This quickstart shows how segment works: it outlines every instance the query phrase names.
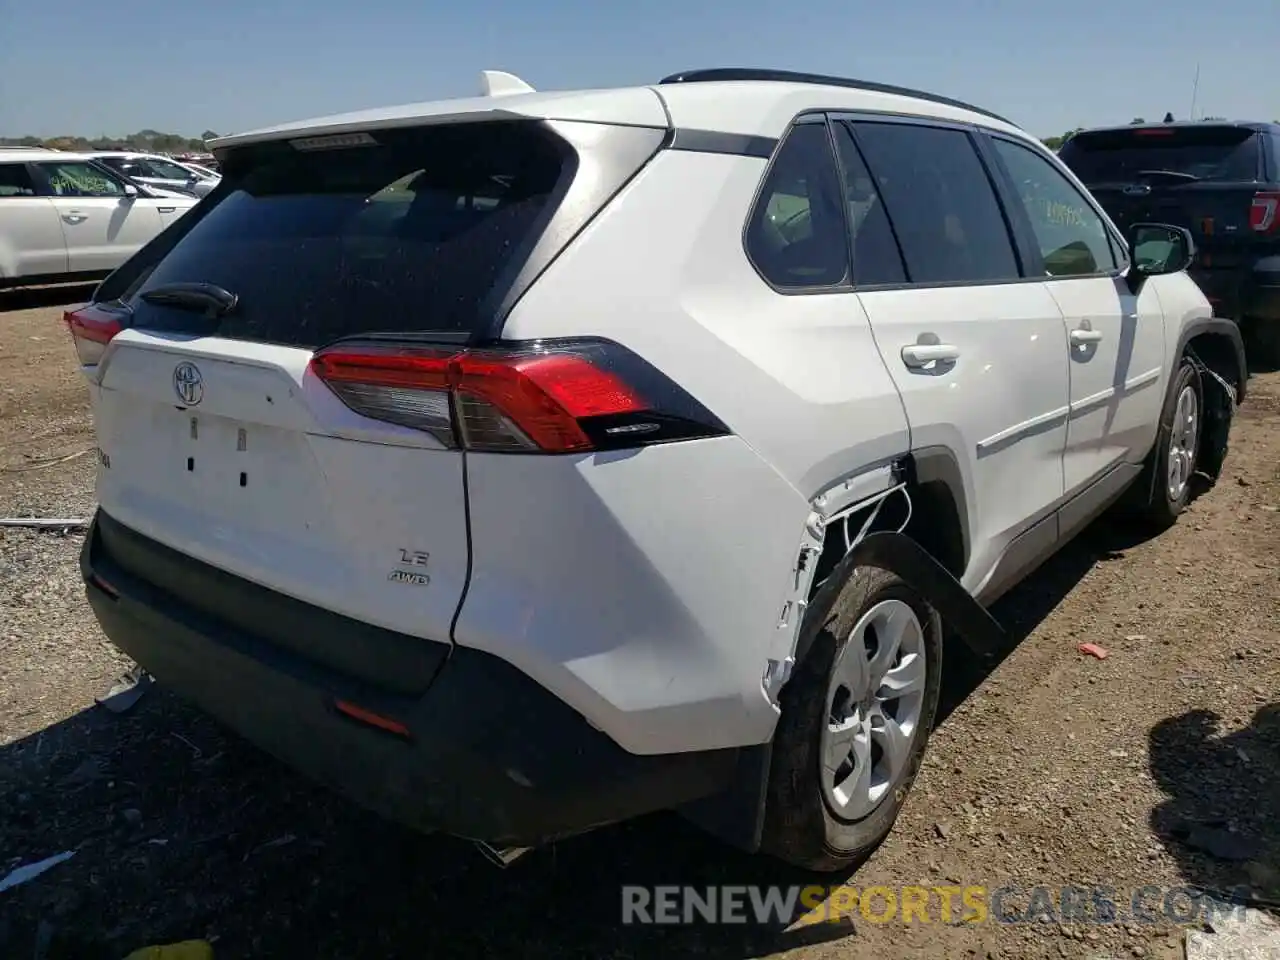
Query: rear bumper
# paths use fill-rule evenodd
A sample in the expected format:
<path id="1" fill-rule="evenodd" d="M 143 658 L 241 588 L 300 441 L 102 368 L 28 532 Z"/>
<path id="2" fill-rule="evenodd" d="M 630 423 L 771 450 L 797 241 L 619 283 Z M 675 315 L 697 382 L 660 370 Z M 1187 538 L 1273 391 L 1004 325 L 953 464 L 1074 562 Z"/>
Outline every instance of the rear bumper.
<path id="1" fill-rule="evenodd" d="M 154 548 L 158 555 L 169 551 L 99 512 L 86 538 L 80 561 L 88 599 L 108 638 L 163 683 L 291 767 L 388 818 L 419 829 L 437 830 L 498 845 L 530 846 L 649 812 L 680 806 L 725 788 L 741 758 L 738 750 L 641 756 L 629 753 L 505 660 L 476 650 L 454 647 L 425 695 L 406 695 L 323 665 L 198 609 L 126 569 L 104 542 L 103 527 L 115 538 L 128 537 L 132 550 Z M 335 700 L 345 700 L 405 726 L 409 736 L 386 732 L 353 720 L 334 709 Z M 208 567 L 208 575 L 225 591 L 228 575 Z M 175 555 L 192 572 L 204 566 L 191 558 Z"/>

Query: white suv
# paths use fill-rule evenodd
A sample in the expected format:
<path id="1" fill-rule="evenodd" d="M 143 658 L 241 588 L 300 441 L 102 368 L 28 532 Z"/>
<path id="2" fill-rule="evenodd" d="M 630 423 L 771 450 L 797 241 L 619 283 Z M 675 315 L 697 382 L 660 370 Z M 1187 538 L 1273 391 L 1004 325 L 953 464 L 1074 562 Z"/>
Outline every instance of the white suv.
<path id="1" fill-rule="evenodd" d="M 82 555 L 89 599 L 108 637 L 162 681 L 294 767 L 405 823 L 471 838 L 505 860 L 522 849 L 656 809 L 676 808 L 730 841 L 812 868 L 842 868 L 887 834 L 918 768 L 938 701 L 944 626 L 962 638 L 949 657 L 988 655 L 1005 639 L 985 607 L 1128 490 L 1136 510 L 1166 525 L 1183 509 L 1196 470 L 1216 476 L 1246 377 L 1240 339 L 1182 271 L 1191 251 L 1185 230 L 1148 224 L 1123 237 L 1073 176 L 1038 141 L 993 114 L 930 94 L 835 78 L 757 71 L 702 71 L 635 88 L 540 95 L 509 74 L 486 74 L 487 96 L 334 116 L 215 140 L 225 188 L 100 287 L 94 303 L 67 316 L 92 391 L 100 450 L 98 514 Z"/>
<path id="2" fill-rule="evenodd" d="M 0 287 L 67 280 L 100 279 L 121 265 L 197 203 L 194 199 L 138 186 L 86 156 L 57 151 L 0 148 Z"/>

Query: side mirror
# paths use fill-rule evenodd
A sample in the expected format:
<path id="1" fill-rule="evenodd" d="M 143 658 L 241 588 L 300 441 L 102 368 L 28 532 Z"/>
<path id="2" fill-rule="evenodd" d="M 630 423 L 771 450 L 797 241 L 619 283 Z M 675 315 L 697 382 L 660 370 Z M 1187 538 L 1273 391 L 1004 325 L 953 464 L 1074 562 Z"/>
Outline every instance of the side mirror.
<path id="1" fill-rule="evenodd" d="M 1152 223 L 1137 223 L 1130 228 L 1128 237 L 1131 265 L 1129 273 L 1130 287 L 1136 292 L 1146 278 L 1183 271 L 1191 265 L 1195 255 L 1195 244 L 1189 231 L 1184 228 L 1166 224 Z"/>
<path id="2" fill-rule="evenodd" d="M 125 184 L 123 189 L 126 199 L 131 200 L 138 198 L 140 194 L 139 190 L 134 184 Z"/>

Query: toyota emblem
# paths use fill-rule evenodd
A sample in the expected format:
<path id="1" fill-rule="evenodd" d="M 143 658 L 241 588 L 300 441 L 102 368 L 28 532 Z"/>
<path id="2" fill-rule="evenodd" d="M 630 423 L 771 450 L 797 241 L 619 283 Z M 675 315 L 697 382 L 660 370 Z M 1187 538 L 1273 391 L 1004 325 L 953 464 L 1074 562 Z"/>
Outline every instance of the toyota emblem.
<path id="1" fill-rule="evenodd" d="M 195 365 L 189 362 L 182 362 L 175 368 L 173 376 L 173 383 L 176 394 L 186 406 L 195 406 L 201 402 L 203 395 L 203 382 L 201 373 Z"/>

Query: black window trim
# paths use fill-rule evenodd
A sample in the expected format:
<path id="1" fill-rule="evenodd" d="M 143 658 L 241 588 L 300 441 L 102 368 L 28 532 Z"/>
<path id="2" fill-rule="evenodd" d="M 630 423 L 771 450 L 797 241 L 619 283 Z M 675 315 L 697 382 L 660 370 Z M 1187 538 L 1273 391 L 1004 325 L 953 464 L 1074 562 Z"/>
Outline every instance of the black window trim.
<path id="1" fill-rule="evenodd" d="M 952 130 L 966 134 L 977 155 L 992 190 L 1012 247 L 1019 276 L 990 280 L 969 280 L 922 282 L 912 281 L 904 260 L 904 271 L 908 278 L 907 282 L 855 285 L 854 292 L 865 293 L 917 289 L 949 289 L 975 287 L 1000 286 L 1043 281 L 1044 277 L 1029 275 L 1028 251 L 1007 206 L 1008 199 L 998 176 L 991 167 L 990 161 L 979 135 L 991 129 L 975 123 L 886 111 L 842 110 L 828 112 L 830 120 L 848 125 L 860 153 L 865 153 L 858 139 L 858 123 L 890 123 Z M 896 241 L 899 235 L 891 213 L 886 206 L 886 213 Z"/>
<path id="2" fill-rule="evenodd" d="M 1075 280 L 1104 278 L 1117 279 L 1124 276 L 1129 267 L 1128 245 L 1106 213 L 1087 190 L 1077 186 L 1065 165 L 1047 149 L 1037 150 L 1034 145 L 1003 133 L 983 131 L 991 160 L 998 170 L 1002 189 L 1008 196 L 1010 204 L 1027 235 L 1034 243 L 1033 252 L 1035 265 L 1042 275 L 1036 279 L 1054 283 Z M 1113 253 L 1118 254 L 1116 266 L 1107 270 L 1084 274 L 1057 276 L 1050 275 L 1045 271 L 1042 254 L 1029 217 L 1022 205 L 1011 173 L 993 144 L 998 139 L 1041 156 L 1057 171 L 1085 204 L 1101 220 Z"/>

